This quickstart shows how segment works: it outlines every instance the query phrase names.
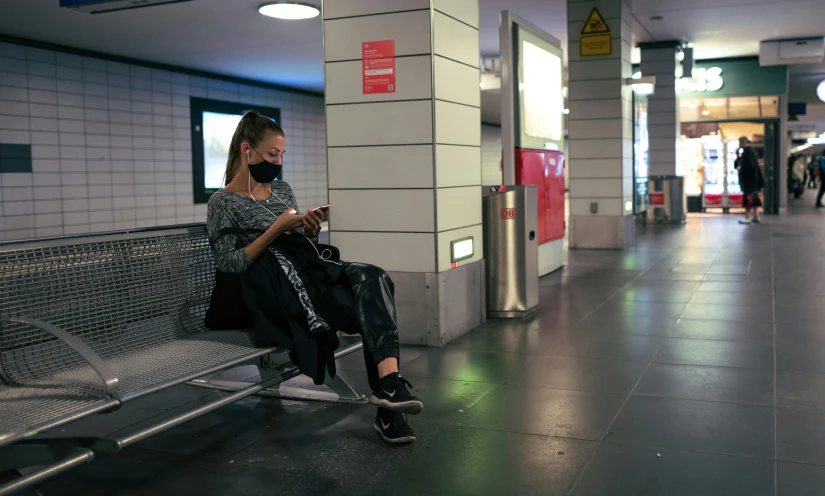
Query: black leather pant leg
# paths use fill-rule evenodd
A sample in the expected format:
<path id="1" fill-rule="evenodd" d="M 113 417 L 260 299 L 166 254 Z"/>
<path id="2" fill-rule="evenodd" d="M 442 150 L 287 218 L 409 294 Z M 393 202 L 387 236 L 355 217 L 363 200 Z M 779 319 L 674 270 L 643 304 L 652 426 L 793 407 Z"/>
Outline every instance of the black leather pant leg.
<path id="1" fill-rule="evenodd" d="M 364 343 L 364 354 L 371 387 L 377 388 L 378 379 L 377 364 L 387 358 L 399 358 L 399 343 L 394 295 L 394 284 L 384 270 L 371 265 L 358 263 L 344 263 L 343 266 L 353 292 L 355 303 L 355 313 L 361 329 Z"/>

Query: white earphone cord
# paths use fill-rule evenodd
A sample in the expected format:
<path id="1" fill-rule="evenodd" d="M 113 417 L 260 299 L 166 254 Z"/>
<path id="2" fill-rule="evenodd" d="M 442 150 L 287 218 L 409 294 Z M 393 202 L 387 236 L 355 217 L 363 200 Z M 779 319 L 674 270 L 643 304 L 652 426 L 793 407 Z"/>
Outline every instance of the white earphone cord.
<path id="1" fill-rule="evenodd" d="M 303 236 L 311 245 L 316 252 L 318 258 L 326 262 L 342 265 L 341 263 L 329 259 L 333 256 L 332 250 L 324 249 L 323 251 L 319 252 L 318 248 L 312 240 L 304 233 Z M 249 195 L 253 202 L 277 220 L 277 216 L 256 200 L 252 194 L 251 189 L 251 174 L 248 177 L 248 189 Z M 271 190 L 271 195 L 281 202 L 289 210 L 295 210 L 289 204 Z"/>

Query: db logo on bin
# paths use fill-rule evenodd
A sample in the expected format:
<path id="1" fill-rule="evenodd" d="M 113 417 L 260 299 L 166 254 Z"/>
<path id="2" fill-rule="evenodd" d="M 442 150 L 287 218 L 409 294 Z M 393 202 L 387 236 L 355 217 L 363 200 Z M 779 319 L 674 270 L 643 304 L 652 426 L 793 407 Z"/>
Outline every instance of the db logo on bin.
<path id="1" fill-rule="evenodd" d="M 517 214 L 517 212 L 515 208 L 502 208 L 500 211 L 500 215 L 501 219 L 506 220 L 511 220 L 516 218 Z"/>

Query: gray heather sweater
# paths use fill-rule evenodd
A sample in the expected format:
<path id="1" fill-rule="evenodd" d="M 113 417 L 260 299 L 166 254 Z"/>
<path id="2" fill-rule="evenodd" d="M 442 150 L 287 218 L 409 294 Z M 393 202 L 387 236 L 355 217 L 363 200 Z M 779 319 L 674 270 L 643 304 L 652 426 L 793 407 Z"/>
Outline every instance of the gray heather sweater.
<path id="1" fill-rule="evenodd" d="M 292 190 L 288 183 L 276 180 L 272 184 L 272 194 L 268 200 L 254 200 L 223 189 L 218 190 L 209 198 L 207 214 L 207 227 L 210 238 L 221 229 L 229 227 L 237 227 L 261 230 L 267 230 L 288 207 L 293 208 L 300 213 Z M 212 248 L 217 269 L 224 272 L 241 272 L 250 265 L 250 261 L 243 248 L 260 235 L 256 231 L 237 234 L 227 234 L 218 239 Z M 300 227 L 286 234 L 297 233 L 304 234 L 304 228 Z"/>

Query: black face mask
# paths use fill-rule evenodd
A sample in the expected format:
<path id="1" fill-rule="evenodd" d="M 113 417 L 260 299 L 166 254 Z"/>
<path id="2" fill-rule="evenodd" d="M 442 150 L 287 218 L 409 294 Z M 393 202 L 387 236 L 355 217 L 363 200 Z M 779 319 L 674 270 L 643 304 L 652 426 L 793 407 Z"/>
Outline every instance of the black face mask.
<path id="1" fill-rule="evenodd" d="M 248 163 L 249 171 L 252 178 L 259 184 L 267 184 L 272 182 L 281 174 L 282 166 L 281 164 L 276 164 L 266 161 L 258 152 L 253 149 L 258 156 L 263 160 L 255 164 Z"/>

